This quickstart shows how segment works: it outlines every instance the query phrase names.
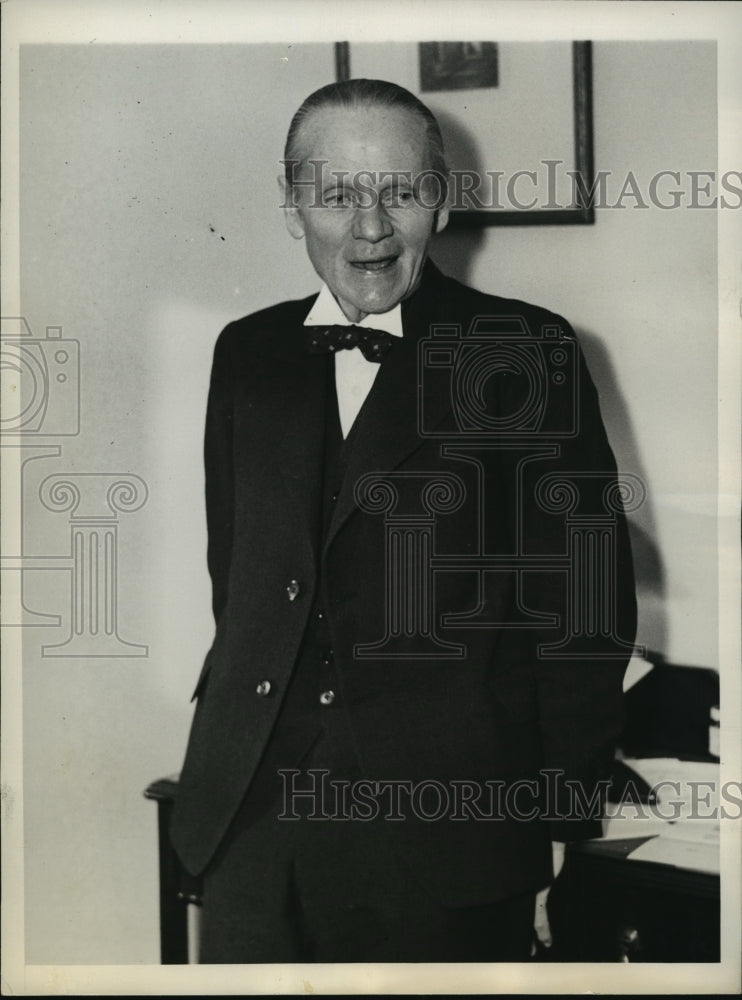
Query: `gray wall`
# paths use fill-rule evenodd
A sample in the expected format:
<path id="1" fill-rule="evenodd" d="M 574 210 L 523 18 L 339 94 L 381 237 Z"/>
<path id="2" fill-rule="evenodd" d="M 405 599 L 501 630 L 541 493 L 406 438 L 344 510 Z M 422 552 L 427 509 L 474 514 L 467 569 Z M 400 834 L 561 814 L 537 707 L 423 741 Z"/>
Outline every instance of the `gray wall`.
<path id="1" fill-rule="evenodd" d="M 21 59 L 21 287 L 23 312 L 37 337 L 51 324 L 81 343 L 81 434 L 63 440 L 61 455 L 27 462 L 24 483 L 27 553 L 47 556 L 69 552 L 69 515 L 37 504 L 39 483 L 51 473 L 133 473 L 146 482 L 150 493 L 141 509 L 119 515 L 119 634 L 123 640 L 148 646 L 147 657 L 42 657 L 40 645 L 65 641 L 69 616 L 69 571 L 26 573 L 27 605 L 63 617 L 62 627 L 26 630 L 24 666 L 24 775 L 27 962 L 104 965 L 158 961 L 155 808 L 140 795 L 149 780 L 178 770 L 191 715 L 188 699 L 211 635 L 201 474 L 202 423 L 212 344 L 225 321 L 284 298 L 306 295 L 318 286 L 300 245 L 288 239 L 277 204 L 275 173 L 289 116 L 302 96 L 333 77 L 332 46 L 26 46 Z M 595 227 L 489 229 L 475 235 L 444 235 L 433 254 L 448 270 L 484 289 L 540 302 L 566 315 L 582 335 L 620 465 L 646 479 L 650 498 L 631 520 L 640 571 L 641 641 L 679 662 L 716 666 L 716 448 L 716 227 L 711 211 L 600 210 Z M 715 52 L 709 43 L 595 44 L 596 164 L 603 169 L 649 178 L 656 170 L 715 169 Z"/>

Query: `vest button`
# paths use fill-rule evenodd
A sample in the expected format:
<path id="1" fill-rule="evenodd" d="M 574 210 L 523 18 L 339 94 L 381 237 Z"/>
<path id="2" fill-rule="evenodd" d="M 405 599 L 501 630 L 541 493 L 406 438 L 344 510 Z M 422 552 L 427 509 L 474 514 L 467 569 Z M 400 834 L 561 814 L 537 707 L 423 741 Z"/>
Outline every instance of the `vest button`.
<path id="1" fill-rule="evenodd" d="M 334 650 L 330 648 L 323 650 L 321 657 L 321 662 L 325 665 L 329 665 L 333 663 L 334 659 Z"/>
<path id="2" fill-rule="evenodd" d="M 291 580 L 287 586 L 286 590 L 289 601 L 294 601 L 299 596 L 301 592 L 301 588 L 299 582 L 296 580 Z"/>
<path id="3" fill-rule="evenodd" d="M 328 690 L 321 693 L 319 699 L 321 705 L 325 706 L 329 706 L 334 702 L 335 698 L 335 694 L 332 690 Z"/>
<path id="4" fill-rule="evenodd" d="M 256 692 L 259 696 L 264 697 L 268 696 L 271 692 L 272 688 L 270 681 L 266 680 L 262 680 L 256 687 Z"/>

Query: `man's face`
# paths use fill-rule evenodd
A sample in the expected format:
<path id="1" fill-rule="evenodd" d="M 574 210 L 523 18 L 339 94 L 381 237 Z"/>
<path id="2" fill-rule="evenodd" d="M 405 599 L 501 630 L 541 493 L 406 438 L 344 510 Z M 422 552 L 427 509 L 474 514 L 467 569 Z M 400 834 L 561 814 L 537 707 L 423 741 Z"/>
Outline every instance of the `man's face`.
<path id="1" fill-rule="evenodd" d="M 417 187 L 414 179 L 430 168 L 423 122 L 411 111 L 370 106 L 353 109 L 325 108 L 315 112 L 302 124 L 299 141 L 303 163 L 294 176 L 300 183 L 294 185 L 293 204 L 285 209 L 287 228 L 296 239 L 306 238 L 308 255 L 318 275 L 326 282 L 349 320 L 356 323 L 370 313 L 385 313 L 413 292 L 419 282 L 432 234 L 443 229 L 448 219 L 448 207 L 433 208 L 439 189 L 434 177 Z M 308 160 L 324 161 L 314 167 Z"/>

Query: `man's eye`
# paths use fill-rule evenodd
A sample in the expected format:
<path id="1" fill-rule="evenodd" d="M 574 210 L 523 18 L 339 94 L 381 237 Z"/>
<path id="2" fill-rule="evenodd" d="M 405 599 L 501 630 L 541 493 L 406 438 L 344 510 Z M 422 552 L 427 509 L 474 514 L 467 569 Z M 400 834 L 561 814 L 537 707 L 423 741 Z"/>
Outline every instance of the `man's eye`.
<path id="1" fill-rule="evenodd" d="M 326 203 L 329 207 L 336 207 L 340 208 L 345 207 L 349 207 L 352 203 L 352 197 L 345 192 L 333 192 L 326 195 L 325 199 Z"/>
<path id="2" fill-rule="evenodd" d="M 388 207 L 397 207 L 406 206 L 412 203 L 414 199 L 412 190 L 396 190 L 385 193 L 383 201 Z"/>

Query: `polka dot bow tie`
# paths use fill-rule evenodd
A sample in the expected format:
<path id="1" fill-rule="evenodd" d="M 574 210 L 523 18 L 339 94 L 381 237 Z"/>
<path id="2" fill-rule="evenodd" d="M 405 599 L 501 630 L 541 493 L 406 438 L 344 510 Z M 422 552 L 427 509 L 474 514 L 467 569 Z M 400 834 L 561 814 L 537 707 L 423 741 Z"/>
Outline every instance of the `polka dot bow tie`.
<path id="1" fill-rule="evenodd" d="M 379 363 L 392 346 L 394 338 L 387 332 L 369 328 L 354 326 L 333 325 L 328 327 L 308 327 L 309 340 L 308 344 L 310 353 L 315 354 L 333 353 L 340 350 L 359 348 L 368 361 Z"/>

